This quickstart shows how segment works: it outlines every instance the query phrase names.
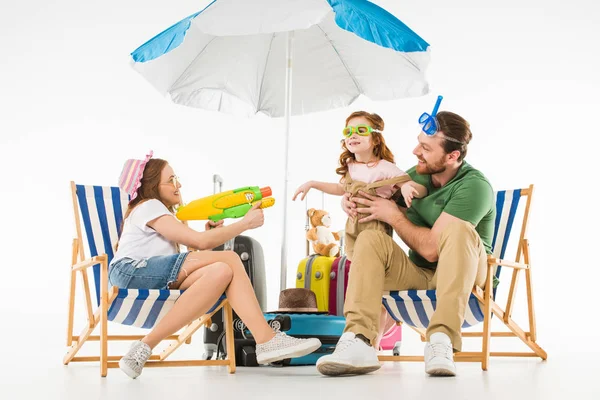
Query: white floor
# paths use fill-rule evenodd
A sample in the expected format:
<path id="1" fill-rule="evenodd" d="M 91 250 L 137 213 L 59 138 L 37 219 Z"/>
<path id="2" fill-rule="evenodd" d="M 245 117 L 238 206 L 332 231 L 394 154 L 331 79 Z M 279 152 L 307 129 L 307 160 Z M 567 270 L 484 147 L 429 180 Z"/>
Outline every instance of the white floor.
<path id="1" fill-rule="evenodd" d="M 543 362 L 538 359 L 517 359 L 493 358 L 489 370 L 484 373 L 476 363 L 458 363 L 458 376 L 454 378 L 433 378 L 425 375 L 422 363 L 385 363 L 382 369 L 370 375 L 355 377 L 330 378 L 319 375 L 314 367 L 294 367 L 276 368 L 270 367 L 238 368 L 236 374 L 230 376 L 224 367 L 146 368 L 140 378 L 132 381 L 118 369 L 110 369 L 107 378 L 100 378 L 97 363 L 74 363 L 64 367 L 61 361 L 65 351 L 63 326 L 36 338 L 32 330 L 2 340 L 5 360 L 1 365 L 0 382 L 0 399 L 40 398 L 45 399 L 133 399 L 184 398 L 303 399 L 387 398 L 391 396 L 404 399 L 466 399 L 477 398 L 511 400 L 516 399 L 600 399 L 600 389 L 597 381 L 599 349 L 565 337 L 539 340 L 549 353 L 549 361 Z M 403 353 L 417 354 L 422 352 L 422 345 L 414 333 L 405 333 Z M 199 336 L 191 345 L 185 347 L 176 359 L 187 356 L 198 357 L 202 352 L 202 340 Z M 118 345 L 122 347 L 111 347 L 110 354 L 119 354 L 126 344 Z M 503 346 L 508 339 L 496 339 L 495 344 Z M 17 346 L 22 338 L 29 344 L 24 348 Z M 95 350 L 97 343 L 89 345 L 88 350 Z M 516 352 L 525 350 L 517 345 Z"/>

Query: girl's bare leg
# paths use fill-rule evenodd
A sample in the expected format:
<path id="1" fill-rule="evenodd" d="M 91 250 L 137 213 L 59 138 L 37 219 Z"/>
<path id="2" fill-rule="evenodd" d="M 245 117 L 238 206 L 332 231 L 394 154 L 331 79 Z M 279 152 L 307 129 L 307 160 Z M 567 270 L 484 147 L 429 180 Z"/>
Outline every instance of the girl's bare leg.
<path id="1" fill-rule="evenodd" d="M 228 265 L 222 262 L 217 262 L 205 266 L 197 270 L 194 276 L 195 280 L 180 297 L 175 303 L 173 307 L 159 322 L 146 337 L 141 340 L 153 348 L 166 337 L 174 333 L 195 319 L 206 313 L 217 300 L 231 281 L 232 277 L 232 272 Z"/>
<path id="2" fill-rule="evenodd" d="M 235 252 L 229 251 L 224 253 L 227 258 L 223 261 L 230 267 L 233 272 L 233 277 L 229 286 L 226 290 L 227 297 L 232 307 L 251 332 L 257 344 L 261 344 L 266 342 L 273 338 L 275 334 L 273 330 L 266 321 L 257 299 L 253 288 L 242 262 L 239 257 Z"/>
<path id="3" fill-rule="evenodd" d="M 142 341 L 146 343 L 153 349 L 161 340 L 177 331 L 194 319 L 198 318 L 205 314 L 224 291 L 233 308 L 252 333 L 257 343 L 264 343 L 271 339 L 274 335 L 272 328 L 267 324 L 247 274 L 239 257 L 234 251 L 202 251 L 189 253 L 183 265 L 176 281 L 170 288 L 185 290 L 172 309 Z"/>

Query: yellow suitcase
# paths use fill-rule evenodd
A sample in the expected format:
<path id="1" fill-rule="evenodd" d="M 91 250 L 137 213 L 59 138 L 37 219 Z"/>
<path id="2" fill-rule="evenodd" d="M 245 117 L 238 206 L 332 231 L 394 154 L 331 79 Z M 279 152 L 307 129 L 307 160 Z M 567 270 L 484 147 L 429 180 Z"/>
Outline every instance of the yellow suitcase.
<path id="1" fill-rule="evenodd" d="M 314 254 L 300 261 L 297 271 L 296 282 L 296 288 L 306 288 L 312 290 L 316 295 L 318 311 L 329 311 L 329 292 L 331 267 L 336 257 L 327 257 Z"/>

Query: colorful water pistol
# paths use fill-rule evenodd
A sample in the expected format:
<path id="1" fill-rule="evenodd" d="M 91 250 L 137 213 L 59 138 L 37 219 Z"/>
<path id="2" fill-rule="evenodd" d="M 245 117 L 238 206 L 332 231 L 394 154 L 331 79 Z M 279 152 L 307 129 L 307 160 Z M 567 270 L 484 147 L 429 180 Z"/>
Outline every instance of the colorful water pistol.
<path id="1" fill-rule="evenodd" d="M 275 199 L 271 196 L 272 192 L 270 187 L 249 186 L 219 193 L 195 200 L 185 205 L 181 206 L 177 209 L 176 216 L 180 221 L 195 220 L 211 220 L 216 222 L 226 218 L 239 218 L 244 216 L 252 207 L 256 202 L 262 201 L 260 208 L 264 209 L 274 205 Z"/>

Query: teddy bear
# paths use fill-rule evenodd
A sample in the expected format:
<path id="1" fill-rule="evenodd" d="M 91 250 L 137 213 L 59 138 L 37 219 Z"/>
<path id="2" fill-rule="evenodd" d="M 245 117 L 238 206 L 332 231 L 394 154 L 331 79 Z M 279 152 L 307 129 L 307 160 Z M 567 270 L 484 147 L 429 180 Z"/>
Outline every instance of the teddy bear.
<path id="1" fill-rule="evenodd" d="M 331 222 L 331 218 L 328 212 L 324 210 L 317 210 L 311 207 L 307 212 L 312 228 L 307 231 L 306 237 L 311 243 L 315 252 L 321 256 L 336 257 L 339 253 L 340 248 L 338 244 L 340 237 L 339 232 L 333 232 L 330 228 Z"/>

